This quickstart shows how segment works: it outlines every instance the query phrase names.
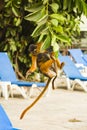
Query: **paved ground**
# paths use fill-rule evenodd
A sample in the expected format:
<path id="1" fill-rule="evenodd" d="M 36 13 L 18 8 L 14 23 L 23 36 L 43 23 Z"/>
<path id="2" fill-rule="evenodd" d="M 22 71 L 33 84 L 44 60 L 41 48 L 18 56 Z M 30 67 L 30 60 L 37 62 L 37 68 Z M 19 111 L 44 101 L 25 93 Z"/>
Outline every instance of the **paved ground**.
<path id="1" fill-rule="evenodd" d="M 15 96 L 14 98 L 9 98 L 9 100 L 4 100 L 4 98 L 0 97 L 0 102 L 3 106 L 9 117 L 14 127 L 17 127 L 22 129 L 23 130 L 62 130 L 87 130 L 87 93 L 86 93 L 83 91 L 69 91 L 65 89 L 58 89 L 60 88 L 56 89 L 50 93 L 50 96 L 46 97 L 47 96 L 43 96 L 35 106 L 29 111 L 28 112 L 22 120 L 19 119 L 21 112 L 36 98 L 23 99 L 20 95 L 20 97 L 16 95 Z"/>

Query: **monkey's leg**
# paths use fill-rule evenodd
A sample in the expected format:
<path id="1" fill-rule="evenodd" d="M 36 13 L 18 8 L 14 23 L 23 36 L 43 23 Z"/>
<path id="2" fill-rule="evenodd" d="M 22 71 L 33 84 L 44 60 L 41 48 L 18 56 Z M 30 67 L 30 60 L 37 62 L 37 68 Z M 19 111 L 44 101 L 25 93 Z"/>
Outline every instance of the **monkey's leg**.
<path id="1" fill-rule="evenodd" d="M 56 74 L 56 75 L 52 82 L 52 87 L 54 90 L 54 82 L 57 77 L 58 73 L 57 69 L 58 70 L 59 69 L 60 71 L 63 67 L 65 63 L 63 61 L 61 64 L 58 58 L 56 61 L 55 59 L 54 66 L 54 70 Z"/>
<path id="2" fill-rule="evenodd" d="M 55 61 L 53 60 L 48 60 L 48 61 L 42 64 L 40 68 L 41 72 L 47 76 L 47 77 L 51 78 L 55 77 L 52 82 L 52 87 L 54 90 L 54 80 L 55 80 L 57 76 L 56 71 L 55 72 L 56 67 L 54 67 L 54 72 L 52 69 L 51 71 L 52 64 L 53 62 L 55 66 Z"/>
<path id="3" fill-rule="evenodd" d="M 51 78 L 49 78 L 47 83 L 45 87 L 41 93 L 35 100 L 32 104 L 27 107 L 21 114 L 20 119 L 22 119 L 28 110 L 30 110 L 36 103 L 43 95 L 48 88 L 49 84 L 51 80 Z"/>
<path id="4" fill-rule="evenodd" d="M 54 88 L 54 82 L 57 77 L 57 73 L 58 67 L 56 61 L 54 63 L 54 70 L 56 74 L 56 75 L 53 80 L 52 83 L 52 87 L 54 90 L 55 86 Z"/>
<path id="5" fill-rule="evenodd" d="M 51 60 L 49 60 L 44 63 L 40 64 L 40 71 L 47 76 L 47 77 L 52 78 L 56 76 L 56 74 L 52 69 L 51 71 L 52 63 L 54 63 L 54 61 L 50 59 Z"/>

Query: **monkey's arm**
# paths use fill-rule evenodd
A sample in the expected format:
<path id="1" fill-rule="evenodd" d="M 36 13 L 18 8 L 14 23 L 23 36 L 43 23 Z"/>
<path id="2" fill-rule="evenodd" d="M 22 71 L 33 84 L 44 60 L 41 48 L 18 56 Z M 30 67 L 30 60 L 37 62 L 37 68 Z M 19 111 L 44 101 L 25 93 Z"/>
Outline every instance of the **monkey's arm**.
<path id="1" fill-rule="evenodd" d="M 36 70 L 37 66 L 37 61 L 36 63 L 37 57 L 32 55 L 32 63 L 31 67 L 26 73 L 26 77 L 27 79 L 28 75 L 32 73 Z"/>
<path id="2" fill-rule="evenodd" d="M 27 76 L 31 73 L 35 71 L 37 67 L 37 56 L 40 51 L 41 45 L 41 43 L 37 43 L 39 44 L 31 44 L 29 47 L 29 51 L 31 52 L 32 56 L 32 63 L 31 68 L 27 71 L 26 76 Z"/>
<path id="3" fill-rule="evenodd" d="M 61 69 L 62 69 L 65 64 L 64 62 L 60 63 L 59 59 L 56 59 L 57 67 Z"/>
<path id="4" fill-rule="evenodd" d="M 58 58 L 55 58 L 54 53 L 53 51 L 50 55 L 51 59 L 53 59 L 55 63 L 56 63 L 58 68 L 61 69 L 62 69 L 65 64 L 63 61 L 62 64 Z"/>

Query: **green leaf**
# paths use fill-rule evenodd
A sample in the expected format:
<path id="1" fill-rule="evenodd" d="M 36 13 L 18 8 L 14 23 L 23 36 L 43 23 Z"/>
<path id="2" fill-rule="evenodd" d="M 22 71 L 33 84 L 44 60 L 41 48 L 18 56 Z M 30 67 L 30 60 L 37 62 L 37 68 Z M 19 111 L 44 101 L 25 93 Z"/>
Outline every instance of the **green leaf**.
<path id="1" fill-rule="evenodd" d="M 69 0 L 64 0 L 63 5 L 63 10 L 66 10 L 67 9 Z"/>
<path id="2" fill-rule="evenodd" d="M 42 31 L 39 37 L 38 42 L 40 42 L 44 41 L 44 40 L 47 34 L 48 35 L 49 35 L 49 31 L 48 27 L 46 28 L 45 29 L 43 32 Z"/>
<path id="3" fill-rule="evenodd" d="M 50 21 L 53 25 L 57 27 L 58 25 L 58 20 L 54 19 L 51 19 Z"/>
<path id="4" fill-rule="evenodd" d="M 56 38 L 61 41 L 66 43 L 70 43 L 71 41 L 69 37 L 65 35 L 61 34 L 62 35 L 56 35 Z"/>
<path id="5" fill-rule="evenodd" d="M 53 47 L 53 51 L 56 52 L 59 50 L 59 46 L 57 42 L 54 42 Z"/>
<path id="6" fill-rule="evenodd" d="M 10 50 L 12 50 L 14 53 L 17 49 L 17 48 L 15 44 L 15 41 L 11 38 L 10 40 L 9 38 Z"/>
<path id="7" fill-rule="evenodd" d="M 44 50 L 48 48 L 51 44 L 51 39 L 50 35 L 47 35 L 42 45 L 41 50 Z"/>
<path id="8" fill-rule="evenodd" d="M 31 13 L 24 17 L 25 20 L 32 21 L 36 22 L 44 16 L 44 13 L 42 11 L 38 11 L 38 12 Z"/>
<path id="9" fill-rule="evenodd" d="M 55 52 L 55 57 L 58 58 L 59 50 Z"/>
<path id="10" fill-rule="evenodd" d="M 53 46 L 56 41 L 56 37 L 53 33 L 52 38 L 51 46 L 52 45 Z"/>
<path id="11" fill-rule="evenodd" d="M 81 1 L 83 7 L 83 11 L 86 16 L 87 16 L 87 4 L 83 1 Z"/>
<path id="12" fill-rule="evenodd" d="M 47 25 L 45 29 L 44 27 L 44 30 L 40 33 L 42 34 L 43 32 L 43 35 L 47 35 L 49 32 L 49 27 Z"/>
<path id="13" fill-rule="evenodd" d="M 78 13 L 81 13 L 83 9 L 82 7 L 82 3 L 81 0 L 75 0 L 75 7 L 78 11 Z"/>
<path id="14" fill-rule="evenodd" d="M 46 28 L 46 24 L 42 24 L 44 25 L 38 26 L 36 27 L 31 36 L 35 37 L 39 36 L 42 32 L 44 32 L 47 27 Z"/>
<path id="15" fill-rule="evenodd" d="M 73 1 L 71 0 L 69 0 L 67 4 L 68 8 L 68 11 L 71 12 L 73 7 Z"/>
<path id="16" fill-rule="evenodd" d="M 51 14 L 50 17 L 54 19 L 58 19 L 57 20 L 64 23 L 65 19 L 65 17 L 63 15 L 59 14 Z"/>
<path id="17" fill-rule="evenodd" d="M 42 5 L 41 2 L 39 3 L 33 4 L 33 6 L 31 6 L 27 7 L 26 5 L 25 10 L 25 11 L 32 12 L 37 12 L 43 9 L 44 5 L 43 7 L 43 3 Z"/>
<path id="18" fill-rule="evenodd" d="M 47 14 L 43 16 L 43 17 L 36 22 L 38 23 L 36 24 L 41 25 L 46 23 L 48 19 L 48 15 Z"/>
<path id="19" fill-rule="evenodd" d="M 55 52 L 59 50 L 59 47 L 56 39 L 57 39 L 55 34 L 52 35 L 52 40 L 51 44 L 53 47 L 53 51 Z"/>
<path id="20" fill-rule="evenodd" d="M 42 32 L 40 36 L 39 35 L 38 43 L 42 41 L 44 37 L 44 34 Z"/>
<path id="21" fill-rule="evenodd" d="M 57 33 L 63 33 L 63 27 L 59 25 L 60 26 L 54 27 L 51 28 Z"/>
<path id="22" fill-rule="evenodd" d="M 5 6 L 7 8 L 8 6 L 9 8 L 12 2 L 10 1 L 8 1 Z"/>
<path id="23" fill-rule="evenodd" d="M 15 5 L 20 5 L 22 1 L 23 0 L 14 0 L 13 3 L 14 1 Z"/>
<path id="24" fill-rule="evenodd" d="M 20 14 L 17 8 L 13 6 L 12 7 L 12 11 L 15 16 L 18 17 L 20 16 Z"/>
<path id="25" fill-rule="evenodd" d="M 43 3 L 44 5 L 48 3 L 48 0 L 43 0 Z"/>
<path id="26" fill-rule="evenodd" d="M 16 26 L 19 26 L 21 22 L 21 19 L 19 17 L 16 22 Z"/>
<path id="27" fill-rule="evenodd" d="M 59 6 L 57 3 L 54 3 L 50 4 L 50 5 L 54 13 L 57 13 Z"/>
<path id="28" fill-rule="evenodd" d="M 14 1 L 12 4 L 15 8 L 20 8 L 20 5 L 15 3 Z"/>
<path id="29" fill-rule="evenodd" d="M 16 31 L 14 29 L 10 31 L 10 33 L 13 37 L 16 36 Z"/>
<path id="30" fill-rule="evenodd" d="M 10 0 L 5 0 L 3 1 L 8 2 Z"/>

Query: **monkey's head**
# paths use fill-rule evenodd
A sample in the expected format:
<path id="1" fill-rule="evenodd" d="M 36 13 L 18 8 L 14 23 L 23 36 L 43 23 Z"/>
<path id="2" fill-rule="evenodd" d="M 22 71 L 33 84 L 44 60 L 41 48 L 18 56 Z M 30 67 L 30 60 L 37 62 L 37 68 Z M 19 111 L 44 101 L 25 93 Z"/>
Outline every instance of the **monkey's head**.
<path id="1" fill-rule="evenodd" d="M 32 43 L 29 47 L 29 52 L 34 55 L 38 54 L 37 53 L 37 45 L 33 44 Z"/>
<path id="2" fill-rule="evenodd" d="M 32 44 L 29 46 L 29 50 L 31 54 L 35 55 L 35 56 L 39 54 L 40 52 L 41 43 L 36 43 L 38 44 Z"/>

